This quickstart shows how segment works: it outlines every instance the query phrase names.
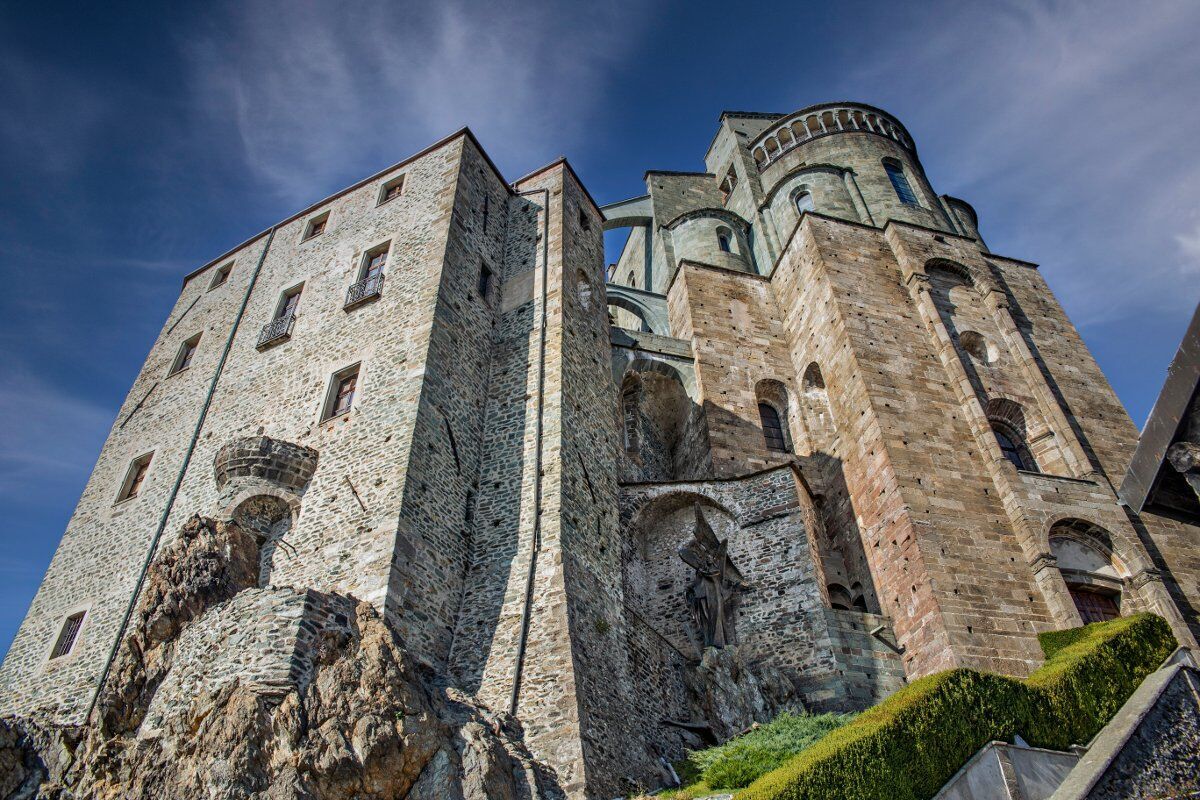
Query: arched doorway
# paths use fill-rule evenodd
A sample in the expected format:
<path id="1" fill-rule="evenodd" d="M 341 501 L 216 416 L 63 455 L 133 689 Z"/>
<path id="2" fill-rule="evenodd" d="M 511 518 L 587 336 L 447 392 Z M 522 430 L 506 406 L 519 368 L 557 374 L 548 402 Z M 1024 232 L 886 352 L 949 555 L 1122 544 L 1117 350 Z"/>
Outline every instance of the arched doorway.
<path id="1" fill-rule="evenodd" d="M 1126 571 L 1124 566 L 1112 553 L 1110 536 L 1104 529 L 1083 520 L 1064 520 L 1054 525 L 1050 532 L 1050 546 L 1071 598 L 1084 624 L 1112 619 L 1122 615 L 1125 601 L 1124 590 Z"/>

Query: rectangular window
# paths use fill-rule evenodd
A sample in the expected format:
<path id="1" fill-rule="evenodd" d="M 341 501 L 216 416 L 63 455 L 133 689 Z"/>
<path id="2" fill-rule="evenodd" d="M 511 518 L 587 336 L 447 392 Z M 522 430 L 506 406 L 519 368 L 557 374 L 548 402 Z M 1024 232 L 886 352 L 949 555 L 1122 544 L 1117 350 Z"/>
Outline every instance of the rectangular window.
<path id="1" fill-rule="evenodd" d="M 170 370 L 168 376 L 176 374 L 188 368 L 189 367 L 198 346 L 202 334 L 196 334 L 181 344 L 178 352 Z"/>
<path id="2" fill-rule="evenodd" d="M 591 227 L 591 222 L 590 218 L 582 207 L 580 207 L 578 213 L 580 228 L 584 231 L 589 231 Z"/>
<path id="3" fill-rule="evenodd" d="M 352 409 L 358 381 L 359 371 L 359 365 L 356 364 L 338 372 L 332 377 L 322 419 L 327 420 L 347 413 Z"/>
<path id="4" fill-rule="evenodd" d="M 903 203 L 913 205 L 919 205 L 915 195 L 900 164 L 887 161 L 884 165 L 891 183 L 898 197 Z"/>
<path id="5" fill-rule="evenodd" d="M 56 659 L 67 655 L 72 651 L 82 625 L 86 612 L 81 611 L 67 617 L 64 622 L 49 658 Z"/>
<path id="6" fill-rule="evenodd" d="M 394 199 L 401 196 L 403 192 L 404 176 L 401 175 L 384 183 L 381 189 L 379 199 L 376 205 L 381 205 Z"/>
<path id="7" fill-rule="evenodd" d="M 131 464 L 128 470 L 120 492 L 118 496 L 118 502 L 132 499 L 138 495 L 147 474 L 153 454 L 149 453 L 135 459 Z"/>
<path id="8" fill-rule="evenodd" d="M 364 255 L 360 273 L 360 280 L 368 280 L 379 276 L 382 272 L 386 264 L 390 243 L 386 243 L 369 251 Z"/>
<path id="9" fill-rule="evenodd" d="M 227 282 L 233 268 L 233 262 L 230 262 L 218 268 L 215 273 L 209 287 L 210 290 L 217 288 Z"/>
<path id="10" fill-rule="evenodd" d="M 492 273 L 486 262 L 481 264 L 477 287 L 480 298 L 486 300 L 489 298 L 492 280 Z"/>
<path id="11" fill-rule="evenodd" d="M 298 307 L 298 303 L 303 290 L 303 283 L 284 292 L 278 305 L 274 319 L 280 320 L 294 316 Z"/>
<path id="12" fill-rule="evenodd" d="M 324 233 L 326 229 L 329 216 L 329 211 L 309 219 L 306 225 L 303 240 L 306 241 Z"/>

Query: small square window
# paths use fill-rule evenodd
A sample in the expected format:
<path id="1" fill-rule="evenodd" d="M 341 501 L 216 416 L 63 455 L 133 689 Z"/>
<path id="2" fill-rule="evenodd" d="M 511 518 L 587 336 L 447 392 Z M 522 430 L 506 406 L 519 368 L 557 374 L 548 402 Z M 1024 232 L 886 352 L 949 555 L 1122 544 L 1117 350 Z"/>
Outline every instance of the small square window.
<path id="1" fill-rule="evenodd" d="M 401 175 L 384 183 L 381 189 L 379 199 L 377 205 L 381 205 L 394 199 L 401 196 L 403 192 L 404 180 L 404 176 Z"/>
<path id="2" fill-rule="evenodd" d="M 56 659 L 68 655 L 73 649 L 86 614 L 85 610 L 66 617 L 50 655 L 50 659 Z"/>
<path id="3" fill-rule="evenodd" d="M 310 219 L 306 225 L 303 240 L 306 241 L 324 233 L 326 229 L 329 216 L 329 212 L 326 212 Z"/>
<path id="4" fill-rule="evenodd" d="M 202 334 L 196 334 L 181 344 L 178 352 L 170 370 L 168 376 L 174 375 L 188 368 L 189 367 L 198 346 Z"/>
<path id="5" fill-rule="evenodd" d="M 227 282 L 234 265 L 232 261 L 218 268 L 214 274 L 212 282 L 210 283 L 209 290 L 217 288 Z"/>
<path id="6" fill-rule="evenodd" d="M 355 364 L 334 374 L 331 380 L 322 417 L 322 422 L 348 413 L 352 408 L 357 388 L 359 373 L 359 365 Z"/>
<path id="7" fill-rule="evenodd" d="M 143 484 L 149 468 L 153 454 L 149 453 L 135 459 L 131 464 L 128 470 L 120 492 L 118 496 L 118 502 L 132 499 L 138 495 Z"/>

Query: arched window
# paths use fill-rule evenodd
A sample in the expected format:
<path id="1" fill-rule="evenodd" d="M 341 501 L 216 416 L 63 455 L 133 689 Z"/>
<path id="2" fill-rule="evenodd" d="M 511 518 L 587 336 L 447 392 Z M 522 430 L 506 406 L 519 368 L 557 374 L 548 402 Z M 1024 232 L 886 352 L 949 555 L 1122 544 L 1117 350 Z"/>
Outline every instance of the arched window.
<path id="1" fill-rule="evenodd" d="M 900 163 L 893 159 L 884 159 L 883 164 L 893 187 L 899 199 L 906 204 L 915 205 L 919 204 Z"/>
<path id="2" fill-rule="evenodd" d="M 1113 619 L 1121 615 L 1123 602 L 1124 576 L 1128 574 L 1123 564 L 1114 557 L 1109 547 L 1111 536 L 1104 529 L 1082 520 L 1062 520 L 1051 527 L 1049 541 L 1051 549 L 1075 606 L 1085 624 Z"/>
<path id="3" fill-rule="evenodd" d="M 732 253 L 731 236 L 727 229 L 722 228 L 717 230 L 717 236 L 719 249 L 723 252 Z"/>
<path id="4" fill-rule="evenodd" d="M 634 270 L 630 270 L 627 277 L 627 285 L 635 288 L 635 274 Z"/>
<path id="5" fill-rule="evenodd" d="M 802 214 L 808 211 L 815 211 L 815 205 L 813 197 L 808 191 L 800 191 L 794 197 L 794 202 L 798 213 Z"/>
<path id="6" fill-rule="evenodd" d="M 992 421 L 991 425 L 995 437 L 1005 458 L 1020 470 L 1031 471 L 1038 471 L 1035 463 L 1017 433 L 1007 426 L 997 421 Z"/>
<path id="7" fill-rule="evenodd" d="M 774 407 L 766 403 L 759 403 L 758 408 L 763 434 L 767 449 L 778 452 L 789 452 L 786 439 L 783 430 L 779 413 Z"/>

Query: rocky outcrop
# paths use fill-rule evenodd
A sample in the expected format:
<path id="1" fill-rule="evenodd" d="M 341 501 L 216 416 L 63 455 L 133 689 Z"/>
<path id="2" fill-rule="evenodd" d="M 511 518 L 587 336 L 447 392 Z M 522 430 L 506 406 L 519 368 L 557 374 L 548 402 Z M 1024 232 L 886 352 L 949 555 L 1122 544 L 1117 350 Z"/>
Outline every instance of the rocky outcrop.
<path id="1" fill-rule="evenodd" d="M 553 775 L 536 764 L 522 743 L 522 730 L 514 718 L 482 709 L 423 675 L 375 607 L 346 597 L 278 587 L 258 590 L 258 542 L 236 525 L 197 518 L 190 521 L 176 542 L 156 559 L 90 725 L 78 729 L 40 728 L 35 720 L 7 720 L 0 727 L 0 797 L 51 800 L 149 800 L 192 797 L 216 800 L 433 800 L 519 800 L 558 797 Z M 238 659 L 231 669 L 221 670 L 224 659 Z M 253 652 L 240 652 L 239 644 L 254 643 Z M 264 631 L 273 639 L 260 646 Z"/>
<path id="2" fill-rule="evenodd" d="M 688 680 L 693 701 L 695 718 L 706 720 L 717 741 L 724 741 L 744 731 L 755 723 L 766 723 L 785 710 L 803 711 L 803 704 L 790 679 L 780 670 L 765 664 L 751 664 L 744 659 L 737 647 L 715 648 L 705 648 L 700 662 L 690 674 Z"/>

